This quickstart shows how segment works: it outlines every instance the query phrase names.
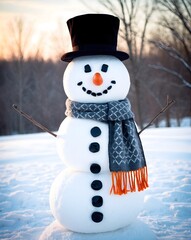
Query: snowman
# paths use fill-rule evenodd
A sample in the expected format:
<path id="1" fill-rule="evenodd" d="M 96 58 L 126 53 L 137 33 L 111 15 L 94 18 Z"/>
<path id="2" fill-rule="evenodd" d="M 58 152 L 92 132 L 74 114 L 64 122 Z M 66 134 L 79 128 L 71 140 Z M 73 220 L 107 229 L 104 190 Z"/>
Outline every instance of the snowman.
<path id="1" fill-rule="evenodd" d="M 65 228 L 74 232 L 87 233 L 95 233 L 111 231 L 127 226 L 132 223 L 142 209 L 144 193 L 142 190 L 146 189 L 148 185 L 147 168 L 141 142 L 138 135 L 134 121 L 134 117 L 129 100 L 126 98 L 130 87 L 130 80 L 128 72 L 122 61 L 129 58 L 127 53 L 116 50 L 119 25 L 119 19 L 115 16 L 104 14 L 85 14 L 69 19 L 67 23 L 71 37 L 72 43 L 73 51 L 62 56 L 63 61 L 69 62 L 64 74 L 63 81 L 64 89 L 68 98 L 66 102 L 66 117 L 59 127 L 57 140 L 58 152 L 66 167 L 57 177 L 53 183 L 50 193 L 50 206 L 53 214 L 57 221 Z"/>

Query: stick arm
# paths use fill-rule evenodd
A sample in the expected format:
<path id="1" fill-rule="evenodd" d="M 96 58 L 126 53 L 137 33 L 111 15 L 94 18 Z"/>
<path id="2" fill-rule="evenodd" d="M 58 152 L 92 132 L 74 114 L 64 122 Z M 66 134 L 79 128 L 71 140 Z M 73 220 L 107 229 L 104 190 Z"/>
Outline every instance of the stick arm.
<path id="1" fill-rule="evenodd" d="M 139 135 L 146 129 L 151 126 L 156 119 L 170 107 L 175 103 L 175 100 L 169 100 L 169 96 L 167 96 L 167 103 L 166 104 L 156 116 L 142 129 L 138 132 Z"/>
<path id="2" fill-rule="evenodd" d="M 13 104 L 12 107 L 15 111 L 24 117 L 31 122 L 36 126 L 45 132 L 47 132 L 52 135 L 52 136 L 57 137 L 57 135 L 41 124 L 35 120 L 29 115 L 23 111 L 19 108 L 18 107 L 16 104 Z"/>

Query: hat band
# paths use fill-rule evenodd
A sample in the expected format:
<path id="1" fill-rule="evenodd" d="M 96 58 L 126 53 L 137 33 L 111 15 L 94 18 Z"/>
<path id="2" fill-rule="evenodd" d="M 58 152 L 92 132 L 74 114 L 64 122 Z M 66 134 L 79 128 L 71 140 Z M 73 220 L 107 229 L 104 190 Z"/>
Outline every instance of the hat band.
<path id="1" fill-rule="evenodd" d="M 79 45 L 73 46 L 73 51 L 116 51 L 116 46 L 112 45 L 104 44 L 85 44 L 83 45 Z"/>

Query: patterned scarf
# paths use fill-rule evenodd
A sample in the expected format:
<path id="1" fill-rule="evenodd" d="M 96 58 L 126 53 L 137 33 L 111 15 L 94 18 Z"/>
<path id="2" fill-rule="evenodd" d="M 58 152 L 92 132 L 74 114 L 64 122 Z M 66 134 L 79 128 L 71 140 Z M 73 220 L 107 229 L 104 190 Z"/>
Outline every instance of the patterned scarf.
<path id="1" fill-rule="evenodd" d="M 141 141 L 137 132 L 134 120 L 134 116 L 132 112 L 130 103 L 128 99 L 117 101 L 113 101 L 105 103 L 81 103 L 72 101 L 67 98 L 66 105 L 66 116 L 85 119 L 90 119 L 103 122 L 108 123 L 109 129 L 109 144 L 108 148 L 109 158 L 109 167 L 112 174 L 112 184 L 110 192 L 119 195 L 129 193 L 127 192 L 142 191 L 148 187 L 148 179 L 147 168 Z"/>

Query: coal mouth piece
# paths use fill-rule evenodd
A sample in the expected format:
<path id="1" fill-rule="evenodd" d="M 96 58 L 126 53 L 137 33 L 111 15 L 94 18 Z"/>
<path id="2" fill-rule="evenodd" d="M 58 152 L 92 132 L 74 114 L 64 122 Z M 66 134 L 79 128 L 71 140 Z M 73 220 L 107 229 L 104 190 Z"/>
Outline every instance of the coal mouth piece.
<path id="1" fill-rule="evenodd" d="M 82 90 L 89 95 L 91 95 L 95 97 L 97 96 L 101 96 L 108 93 L 112 88 L 112 85 L 110 85 L 105 89 L 101 92 L 93 92 L 93 91 L 88 89 L 83 86 L 83 82 L 81 81 L 82 82 L 78 82 L 77 85 L 82 87 Z M 113 80 L 112 79 L 111 84 L 116 84 L 116 82 L 117 81 Z"/>

